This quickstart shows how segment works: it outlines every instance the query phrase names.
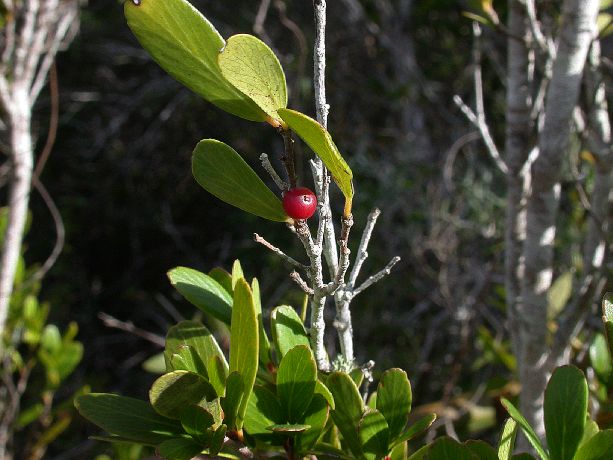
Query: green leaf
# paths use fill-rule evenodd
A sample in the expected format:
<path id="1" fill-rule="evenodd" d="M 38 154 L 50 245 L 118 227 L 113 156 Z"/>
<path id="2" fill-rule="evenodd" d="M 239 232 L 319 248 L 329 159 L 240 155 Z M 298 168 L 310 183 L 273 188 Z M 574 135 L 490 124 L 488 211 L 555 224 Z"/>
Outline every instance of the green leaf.
<path id="1" fill-rule="evenodd" d="M 253 293 L 254 303 L 258 321 L 259 339 L 259 361 L 266 367 L 272 363 L 271 356 L 270 342 L 266 333 L 263 320 L 261 297 L 259 283 L 257 278 L 253 278 L 251 285 Z"/>
<path id="2" fill-rule="evenodd" d="M 224 375 L 227 375 L 228 365 L 222 351 L 214 337 L 208 329 L 201 323 L 197 321 L 183 321 L 169 329 L 166 338 L 165 357 L 169 361 L 173 354 L 178 353 L 182 350 L 182 347 L 188 346 L 193 349 L 199 359 L 207 368 L 213 357 L 217 357 L 219 361 L 224 369 Z"/>
<path id="3" fill-rule="evenodd" d="M 228 324 L 230 323 L 232 304 L 232 298 L 219 283 L 207 275 L 192 269 L 184 267 L 176 267 L 168 272 L 167 275 L 171 283 L 179 292 L 183 297 L 199 309 Z"/>
<path id="4" fill-rule="evenodd" d="M 204 408 L 197 405 L 191 405 L 182 410 L 180 417 L 180 421 L 186 433 L 198 440 L 202 439 L 206 434 L 208 428 L 212 427 L 215 423 L 213 415 Z"/>
<path id="5" fill-rule="evenodd" d="M 190 460 L 202 451 L 202 447 L 193 440 L 185 438 L 177 438 L 162 442 L 158 447 L 159 454 L 166 460 Z"/>
<path id="6" fill-rule="evenodd" d="M 360 439 L 358 435 L 358 427 L 364 411 L 364 405 L 358 389 L 354 382 L 348 374 L 340 372 L 332 372 L 325 383 L 335 399 L 335 408 L 331 413 L 332 418 L 342 435 L 345 441 L 352 452 L 357 458 L 363 458 Z"/>
<path id="7" fill-rule="evenodd" d="M 232 268 L 231 279 L 232 287 L 232 291 L 233 293 L 237 282 L 241 279 L 246 279 L 244 275 L 244 273 L 240 262 L 238 259 L 233 262 Z"/>
<path id="8" fill-rule="evenodd" d="M 207 191 L 221 200 L 244 211 L 266 219 L 278 222 L 290 222 L 278 197 L 270 190 L 253 170 L 234 149 L 223 143 L 212 139 L 207 139 L 199 142 L 194 150 L 192 158 L 192 172 L 197 182 Z"/>
<path id="9" fill-rule="evenodd" d="M 164 417 L 155 412 L 147 402 L 112 394 L 91 393 L 77 397 L 74 405 L 82 416 L 111 434 L 137 442 L 147 444 L 156 445 L 164 441 L 177 436 L 183 432 L 181 425 L 177 422 Z"/>
<path id="10" fill-rule="evenodd" d="M 389 426 L 389 435 L 392 440 L 400 435 L 406 426 L 411 408 L 412 400 L 412 395 L 410 383 L 408 378 L 406 372 L 400 369 L 390 369 L 383 374 L 379 383 L 377 390 L 376 408 L 383 414 Z"/>
<path id="11" fill-rule="evenodd" d="M 613 430 L 605 430 L 596 434 L 588 441 L 579 448 L 573 460 L 610 460 L 613 456 Z"/>
<path id="12" fill-rule="evenodd" d="M 547 292 L 548 305 L 547 310 L 548 319 L 552 319 L 556 318 L 566 305 L 572 293 L 573 275 L 571 271 L 566 271 L 557 278 Z"/>
<path id="13" fill-rule="evenodd" d="M 238 418 L 239 411 L 242 399 L 244 398 L 244 385 L 242 375 L 237 371 L 231 372 L 226 381 L 225 396 L 221 400 L 221 405 L 223 409 L 225 424 L 232 430 L 240 429 Z"/>
<path id="14" fill-rule="evenodd" d="M 406 442 L 402 443 L 395 446 L 390 453 L 389 460 L 407 460 L 408 458 L 408 446 Z"/>
<path id="15" fill-rule="evenodd" d="M 226 381 L 228 374 L 228 364 L 223 356 L 213 356 L 209 361 L 207 365 L 207 369 L 209 377 L 209 381 L 216 391 L 218 396 L 224 395 L 225 389 Z"/>
<path id="16" fill-rule="evenodd" d="M 499 460 L 496 450 L 484 441 L 476 440 L 468 440 L 464 445 L 469 448 L 478 460 Z"/>
<path id="17" fill-rule="evenodd" d="M 547 385 L 544 398 L 544 419 L 548 446 L 552 460 L 572 460 L 572 459 L 583 436 L 587 415 L 588 397 L 587 382 L 582 372 L 574 366 L 563 366 L 555 369 Z"/>
<path id="18" fill-rule="evenodd" d="M 278 113 L 288 125 L 311 149 L 323 162 L 342 192 L 346 199 L 345 214 L 347 217 L 351 212 L 351 204 L 354 192 L 352 181 L 353 175 L 351 170 L 341 155 L 328 131 L 320 124 L 315 120 L 299 112 L 287 109 L 279 109 Z"/>
<path id="19" fill-rule="evenodd" d="M 434 443 L 430 445 L 428 456 L 427 455 L 428 460 L 478 460 L 477 456 L 473 454 L 470 448 L 461 444 L 454 440 L 448 437 L 442 437 L 437 439 Z"/>
<path id="20" fill-rule="evenodd" d="M 597 423 L 593 420 L 588 420 L 587 419 L 586 424 L 580 445 L 579 446 L 578 450 L 580 450 L 583 444 L 584 444 L 588 441 L 596 434 L 600 431 L 600 429 Z"/>
<path id="21" fill-rule="evenodd" d="M 223 446 L 225 440 L 225 436 L 227 431 L 227 425 L 222 425 L 216 429 L 210 439 L 210 443 L 208 451 L 210 455 L 214 456 L 218 454 L 221 450 Z"/>
<path id="22" fill-rule="evenodd" d="M 188 405 L 198 403 L 203 399 L 212 400 L 217 397 L 215 390 L 210 383 L 199 375 L 188 371 L 174 371 L 158 378 L 153 384 L 149 393 L 150 402 L 154 409 L 160 414 L 171 419 L 179 419 L 181 411 Z"/>
<path id="23" fill-rule="evenodd" d="M 409 441 L 425 432 L 432 424 L 436 419 L 436 414 L 429 414 L 422 417 L 414 423 L 409 426 L 399 437 L 394 440 L 393 445 L 397 445 L 403 442 Z"/>
<path id="24" fill-rule="evenodd" d="M 288 436 L 295 436 L 304 432 L 311 428 L 310 425 L 300 424 L 278 424 L 274 425 L 268 426 L 268 430 L 278 434 L 282 434 Z"/>
<path id="25" fill-rule="evenodd" d="M 302 345 L 294 348 L 287 352 L 281 361 L 278 370 L 276 380 L 277 390 L 277 394 L 287 417 L 287 421 L 291 423 L 298 423 L 301 419 L 309 406 L 313 397 L 317 378 L 317 367 L 311 351 L 309 347 Z"/>
<path id="26" fill-rule="evenodd" d="M 171 370 L 183 370 L 195 373 L 208 380 L 208 373 L 205 365 L 202 361 L 200 357 L 191 346 L 182 344 L 170 358 Z"/>
<path id="27" fill-rule="evenodd" d="M 513 452 L 515 446 L 515 442 L 517 433 L 517 422 L 512 418 L 508 418 L 505 422 L 501 435 L 498 446 L 498 454 L 499 460 L 511 460 Z"/>
<path id="28" fill-rule="evenodd" d="M 288 351 L 299 345 L 311 346 L 304 326 L 300 318 L 294 309 L 291 306 L 283 305 L 275 308 L 271 314 L 272 332 L 273 338 L 277 352 L 283 357 Z"/>
<path id="29" fill-rule="evenodd" d="M 526 436 L 531 445 L 532 445 L 541 458 L 543 460 L 549 460 L 549 456 L 542 445 L 540 440 L 533 429 L 515 406 L 505 398 L 501 398 L 501 403 L 510 415 L 518 424 Z"/>
<path id="30" fill-rule="evenodd" d="M 142 363 L 142 368 L 146 371 L 150 373 L 157 374 L 162 374 L 169 370 L 166 365 L 165 355 L 162 351 L 162 353 L 158 353 L 152 356 L 146 360 Z"/>
<path id="31" fill-rule="evenodd" d="M 247 433 L 265 441 L 271 442 L 275 437 L 267 428 L 273 425 L 284 423 L 284 417 L 283 410 L 279 401 L 275 394 L 263 386 L 256 385 L 249 400 L 245 417 L 244 426 Z"/>
<path id="32" fill-rule="evenodd" d="M 390 431 L 386 420 L 382 413 L 375 409 L 371 409 L 367 408 L 359 423 L 358 429 L 358 433 L 364 455 L 367 460 L 375 460 L 384 457 L 389 451 Z"/>
<path id="33" fill-rule="evenodd" d="M 244 279 L 240 279 L 235 285 L 231 329 L 230 360 L 230 372 L 240 372 L 243 382 L 243 394 L 238 413 L 237 428 L 241 429 L 248 400 L 251 394 L 254 385 L 258 367 L 259 348 L 258 325 L 254 301 L 250 286 Z"/>
<path id="34" fill-rule="evenodd" d="M 601 333 L 597 333 L 594 338 L 590 346 L 589 351 L 590 360 L 593 368 L 600 381 L 606 385 L 609 386 L 612 381 L 613 375 L 613 364 L 611 356 L 605 336 Z"/>
<path id="35" fill-rule="evenodd" d="M 246 34 L 239 34 L 229 38 L 223 50 L 218 56 L 218 62 L 223 76 L 241 92 L 249 97 L 262 110 L 272 119 L 281 122 L 277 109 L 287 107 L 287 92 L 285 75 L 280 63 L 273 51 L 263 42 L 254 36 Z"/>
<path id="36" fill-rule="evenodd" d="M 335 409 L 335 405 L 334 400 L 332 394 L 326 385 L 325 385 L 319 380 L 317 380 L 315 390 L 315 394 L 319 394 L 324 398 L 331 409 Z"/>
<path id="37" fill-rule="evenodd" d="M 310 451 L 321 436 L 328 420 L 329 412 L 329 406 L 325 398 L 319 394 L 315 394 L 312 399 L 311 402 L 304 415 L 303 423 L 310 426 L 308 430 L 296 438 L 295 445 L 295 450 L 300 454 L 305 454 Z"/>
<path id="38" fill-rule="evenodd" d="M 230 273 L 223 269 L 219 267 L 215 267 L 209 272 L 209 276 L 219 283 L 228 293 L 231 297 L 233 294 L 233 290 L 232 277 Z"/>
<path id="39" fill-rule="evenodd" d="M 607 342 L 611 355 L 613 355 L 613 294 L 608 292 L 604 294 L 602 305 L 603 317 L 602 317 L 604 325 Z"/>
<path id="40" fill-rule="evenodd" d="M 613 31 L 613 16 L 608 13 L 600 13 L 597 18 L 597 25 L 600 37 L 601 38 L 608 37 Z"/>
<path id="41" fill-rule="evenodd" d="M 251 99 L 232 86 L 223 76 L 217 62 L 218 55 L 225 42 L 210 22 L 185 0 L 141 0 L 138 5 L 131 1 L 124 2 L 124 10 L 128 25 L 141 44 L 159 65 L 174 78 L 208 101 L 231 114 L 253 121 L 264 121 L 266 115 Z"/>

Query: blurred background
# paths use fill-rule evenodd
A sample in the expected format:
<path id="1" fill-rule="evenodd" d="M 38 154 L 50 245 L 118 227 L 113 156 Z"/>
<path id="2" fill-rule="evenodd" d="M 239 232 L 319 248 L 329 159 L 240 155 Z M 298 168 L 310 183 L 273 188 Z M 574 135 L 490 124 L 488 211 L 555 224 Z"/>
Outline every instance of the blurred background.
<path id="1" fill-rule="evenodd" d="M 406 369 L 413 385 L 415 405 L 442 405 L 471 436 L 486 436 L 495 419 L 495 409 L 486 402 L 509 388 L 513 360 L 505 340 L 503 257 L 504 180 L 487 155 L 476 131 L 452 102 L 455 93 L 472 100 L 472 25 L 464 14 L 470 3 L 456 0 L 335 0 L 328 3 L 327 92 L 330 109 L 329 130 L 354 173 L 356 196 L 351 246 L 355 251 L 368 214 L 374 206 L 382 209 L 363 274 L 375 273 L 395 255 L 403 257 L 390 276 L 359 296 L 352 305 L 359 363 L 375 360 L 375 373 L 394 366 Z M 172 290 L 165 273 L 179 264 L 207 272 L 216 265 L 227 269 L 239 258 L 247 275 L 259 278 L 266 311 L 284 302 L 299 307 L 303 295 L 288 277 L 290 269 L 252 239 L 255 231 L 297 258 L 302 256 L 298 241 L 285 228 L 231 208 L 205 192 L 192 179 L 190 161 L 192 149 L 201 138 L 217 138 L 234 147 L 264 177 L 257 158 L 264 151 L 277 160 L 282 150 L 281 138 L 268 125 L 246 122 L 223 112 L 182 87 L 153 63 L 126 26 L 120 1 L 92 0 L 82 9 L 80 34 L 57 61 L 60 101 L 58 138 L 42 178 L 60 211 L 67 231 L 64 251 L 43 282 L 40 298 L 51 303 L 51 321 L 63 325 L 76 320 L 80 329 L 78 338 L 84 345 L 84 359 L 63 390 L 67 395 L 86 383 L 94 390 L 143 397 L 156 376 L 143 370 L 142 363 L 162 350 L 156 341 L 109 327 L 98 317 L 101 312 L 160 337 L 178 318 L 192 318 L 196 310 Z M 224 36 L 251 32 L 267 42 L 280 58 L 288 80 L 291 106 L 314 116 L 312 81 L 313 13 L 311 1 L 193 0 Z M 505 35 L 484 27 L 484 87 L 490 125 L 495 138 L 502 142 L 504 131 L 504 95 Z M 33 220 L 26 241 L 25 262 L 35 265 L 46 258 L 54 243 L 55 227 L 43 200 L 34 192 L 31 205 Z M 48 452 L 47 459 L 93 458 L 108 447 L 84 439 L 96 430 L 77 419 Z M 35 120 L 39 150 L 45 142 L 50 108 L 48 88 L 36 106 Z M 311 184 L 306 164 L 312 153 L 305 147 L 299 149 L 305 186 Z M 338 212 L 343 207 L 339 191 L 333 190 L 333 208 Z M 504 16 L 504 2 L 497 2 L 497 13 Z M 577 203 L 562 203 L 571 210 Z"/>

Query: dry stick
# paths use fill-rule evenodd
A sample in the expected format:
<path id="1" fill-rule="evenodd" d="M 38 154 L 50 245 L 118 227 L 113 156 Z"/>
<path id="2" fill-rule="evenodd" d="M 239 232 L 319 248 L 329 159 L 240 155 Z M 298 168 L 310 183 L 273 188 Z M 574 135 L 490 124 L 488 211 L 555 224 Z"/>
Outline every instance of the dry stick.
<path id="1" fill-rule="evenodd" d="M 260 159 L 262 166 L 271 177 L 279 189 L 283 191 L 287 191 L 289 189 L 289 185 L 284 181 L 283 181 L 275 170 L 269 159 L 268 155 L 265 153 L 260 154 Z"/>
<path id="2" fill-rule="evenodd" d="M 125 322 L 103 312 L 98 313 L 99 320 L 100 318 L 106 327 L 117 329 L 127 332 L 150 342 L 161 347 L 165 347 L 165 338 L 151 332 L 142 329 L 136 326 L 131 322 Z"/>
<path id="3" fill-rule="evenodd" d="M 254 232 L 254 241 L 264 246 L 280 257 L 294 267 L 298 269 L 303 271 L 307 271 L 309 267 L 297 261 L 283 252 L 283 251 L 272 244 L 258 234 Z"/>

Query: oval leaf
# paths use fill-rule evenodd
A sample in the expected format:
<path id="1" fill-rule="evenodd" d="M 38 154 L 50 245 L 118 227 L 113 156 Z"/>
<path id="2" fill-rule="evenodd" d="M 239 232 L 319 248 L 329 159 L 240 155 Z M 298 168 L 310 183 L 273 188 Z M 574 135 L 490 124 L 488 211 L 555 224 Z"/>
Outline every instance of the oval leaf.
<path id="1" fill-rule="evenodd" d="M 172 285 L 185 299 L 204 312 L 211 315 L 229 325 L 231 317 L 232 298 L 227 292 L 219 283 L 209 276 L 196 270 L 184 267 L 176 267 L 168 272 L 167 275 Z"/>
<path id="2" fill-rule="evenodd" d="M 315 120 L 299 112 L 288 109 L 279 109 L 278 113 L 287 124 L 311 149 L 323 162 L 342 192 L 346 199 L 345 215 L 350 214 L 352 201 L 354 192 L 352 181 L 353 175 L 351 170 L 343 158 L 328 131 L 320 124 Z"/>
<path id="3" fill-rule="evenodd" d="M 203 437 L 206 433 L 207 429 L 213 426 L 215 422 L 213 415 L 205 409 L 196 405 L 190 405 L 181 412 L 180 419 L 182 425 L 186 433 L 196 438 Z"/>
<path id="4" fill-rule="evenodd" d="M 376 408 L 383 414 L 389 426 L 389 435 L 393 439 L 400 435 L 406 426 L 411 408 L 412 400 L 412 396 L 411 387 L 406 372 L 400 369 L 390 369 L 383 374 L 379 383 L 377 390 Z"/>
<path id="5" fill-rule="evenodd" d="M 230 37 L 222 51 L 218 56 L 218 62 L 222 74 L 234 87 L 247 96 L 272 119 L 281 122 L 277 109 L 287 107 L 287 92 L 285 75 L 278 59 L 272 50 L 263 42 L 254 36 L 246 34 L 239 34 Z"/>
<path id="6" fill-rule="evenodd" d="M 613 375 L 613 364 L 611 356 L 605 336 L 598 332 L 594 337 L 589 349 L 590 360 L 593 368 L 599 380 L 608 386 L 611 383 Z"/>
<path id="7" fill-rule="evenodd" d="M 271 315 L 272 332 L 277 352 L 283 357 L 288 351 L 299 345 L 309 346 L 310 344 L 305 328 L 300 318 L 294 309 L 291 306 L 283 305 L 274 309 Z"/>
<path id="8" fill-rule="evenodd" d="M 364 409 L 364 405 L 358 389 L 351 377 L 345 373 L 339 372 L 333 372 L 327 379 L 326 384 L 333 396 L 335 403 L 335 408 L 331 413 L 332 418 L 350 449 L 357 458 L 363 458 L 363 454 L 361 448 L 361 443 L 358 434 L 358 427 L 361 420 Z"/>
<path id="9" fill-rule="evenodd" d="M 194 151 L 192 158 L 192 172 L 197 182 L 206 190 L 221 200 L 242 210 L 263 218 L 278 222 L 288 222 L 289 218 L 286 214 L 279 199 L 264 183 L 252 169 L 235 150 L 222 142 L 211 139 L 199 141 Z"/>
<path id="10" fill-rule="evenodd" d="M 228 426 L 230 430 L 234 430 L 239 429 L 238 415 L 241 403 L 244 396 L 244 386 L 243 379 L 240 373 L 236 371 L 231 372 L 226 381 L 225 396 L 221 400 L 221 405 L 223 409 L 224 423 Z"/>
<path id="11" fill-rule="evenodd" d="M 296 451 L 300 454 L 305 454 L 310 451 L 322 434 L 328 420 L 329 412 L 329 407 L 325 398 L 319 394 L 315 394 L 304 416 L 303 423 L 312 427 L 296 438 L 295 445 Z"/>
<path id="12" fill-rule="evenodd" d="M 287 421 L 291 423 L 296 423 L 300 422 L 305 412 L 309 406 L 313 397 L 317 378 L 317 367 L 311 351 L 309 347 L 302 345 L 291 349 L 282 359 L 278 369 L 276 380 L 277 390 L 277 394 L 287 417 Z"/>
<path id="13" fill-rule="evenodd" d="M 238 413 L 237 428 L 241 429 L 248 400 L 251 394 L 255 381 L 258 365 L 259 351 L 258 324 L 254 301 L 250 285 L 243 279 L 239 279 L 236 284 L 234 294 L 231 327 L 230 362 L 230 372 L 239 372 L 243 381 L 243 394 Z"/>
<path id="14" fill-rule="evenodd" d="M 112 394 L 100 394 L 92 393 L 80 396 L 75 401 L 75 406 L 81 415 L 107 432 L 117 436 L 148 445 L 156 445 L 164 441 L 175 437 L 182 433 L 182 428 L 179 423 L 164 417 L 155 412 L 147 402 L 135 399 Z"/>
<path id="15" fill-rule="evenodd" d="M 441 437 L 431 444 L 428 450 L 428 460 L 476 460 L 478 457 L 472 454 L 471 449 L 448 437 Z"/>
<path id="16" fill-rule="evenodd" d="M 385 418 L 380 412 L 375 409 L 367 409 L 360 422 L 358 428 L 359 438 L 362 446 L 362 450 L 367 460 L 375 460 L 383 457 L 387 455 L 389 450 L 389 444 L 390 434 L 388 424 Z"/>
<path id="17" fill-rule="evenodd" d="M 436 419 L 436 414 L 429 414 L 424 416 L 411 425 L 397 438 L 393 442 L 394 446 L 410 440 L 420 435 L 426 431 L 432 424 Z"/>
<path id="18" fill-rule="evenodd" d="M 202 451 L 202 447 L 193 440 L 185 438 L 178 438 L 163 442 L 158 447 L 159 454 L 166 460 L 190 460 Z"/>
<path id="19" fill-rule="evenodd" d="M 217 397 L 216 393 L 211 384 L 199 375 L 188 371 L 175 371 L 164 375 L 157 379 L 153 384 L 150 390 L 149 395 L 151 404 L 158 413 L 166 417 L 173 419 L 179 419 L 182 411 L 186 406 L 200 402 L 203 399 L 211 400 Z"/>
<path id="20" fill-rule="evenodd" d="M 224 46 L 224 41 L 212 24 L 188 2 L 184 0 L 140 0 L 138 5 L 131 1 L 124 2 L 124 10 L 128 25 L 140 43 L 160 66 L 174 78 L 194 92 L 223 110 L 251 121 L 264 121 L 267 115 L 248 97 L 239 91 L 224 78 L 217 62 L 218 53 Z"/>
<path id="21" fill-rule="evenodd" d="M 554 371 L 545 390 L 544 403 L 544 417 L 547 440 L 552 460 L 572 460 L 572 459 L 583 436 L 587 416 L 588 396 L 588 389 L 587 382 L 582 372 L 574 366 L 561 366 Z"/>
<path id="22" fill-rule="evenodd" d="M 249 401 L 245 417 L 244 427 L 248 434 L 255 436 L 265 441 L 272 441 L 272 434 L 268 428 L 273 425 L 281 424 L 284 420 L 284 414 L 280 403 L 276 395 L 266 388 L 262 386 L 256 385 Z"/>
<path id="23" fill-rule="evenodd" d="M 613 458 L 613 430 L 605 430 L 596 434 L 588 441 L 580 447 L 573 460 L 608 460 Z"/>

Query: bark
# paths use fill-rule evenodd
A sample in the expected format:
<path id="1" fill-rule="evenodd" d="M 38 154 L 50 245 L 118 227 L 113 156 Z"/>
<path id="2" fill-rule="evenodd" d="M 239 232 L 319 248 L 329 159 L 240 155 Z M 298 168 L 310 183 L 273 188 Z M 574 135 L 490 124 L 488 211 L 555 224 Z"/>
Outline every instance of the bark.
<path id="1" fill-rule="evenodd" d="M 535 427 L 537 434 L 544 436 L 544 426 L 542 411 L 543 394 L 550 371 L 548 360 L 547 331 L 547 293 L 551 285 L 553 270 L 553 250 L 560 191 L 561 170 L 564 157 L 568 151 L 573 111 L 577 104 L 584 65 L 590 44 L 595 35 L 596 18 L 599 8 L 599 0 L 564 0 L 561 26 L 553 72 L 547 95 L 543 128 L 538 141 L 539 154 L 531 168 L 530 188 L 527 203 L 527 230 L 523 253 L 525 264 L 521 288 L 521 301 L 518 305 L 520 349 L 518 355 L 519 375 L 522 386 L 520 408 L 527 420 Z"/>

